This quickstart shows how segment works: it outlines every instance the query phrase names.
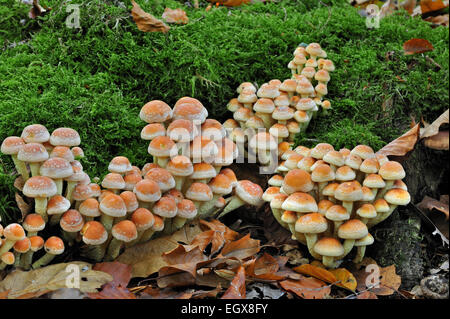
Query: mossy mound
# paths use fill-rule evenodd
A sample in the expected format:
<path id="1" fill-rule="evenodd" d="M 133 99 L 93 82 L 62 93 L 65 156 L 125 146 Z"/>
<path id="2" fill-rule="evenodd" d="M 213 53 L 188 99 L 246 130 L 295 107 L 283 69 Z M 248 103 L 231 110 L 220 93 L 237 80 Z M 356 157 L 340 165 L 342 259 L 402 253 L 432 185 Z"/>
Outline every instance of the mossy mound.
<path id="1" fill-rule="evenodd" d="M 382 20 L 379 29 L 367 29 L 364 19 L 344 1 L 283 1 L 275 3 L 259 3 L 238 8 L 214 7 L 208 11 L 186 7 L 182 1 L 138 1 L 144 10 L 160 17 L 165 7 L 185 9 L 190 19 L 188 25 L 172 26 L 169 33 L 145 33 L 138 30 L 130 15 L 131 1 L 39 1 L 53 9 L 48 14 L 35 20 L 26 18 L 29 7 L 14 0 L 2 0 L 0 23 L 0 139 L 19 134 L 25 125 L 42 122 L 50 131 L 61 126 L 69 126 L 79 130 L 86 156 L 83 164 L 92 177 L 105 175 L 107 162 L 115 155 L 126 155 L 134 164 L 143 165 L 148 158 L 146 143 L 140 140 L 139 133 L 144 124 L 137 116 L 143 103 L 153 99 L 161 99 L 172 105 L 178 98 L 188 95 L 200 99 L 209 110 L 212 117 L 222 120 L 230 116 L 224 105 L 235 95 L 235 89 L 243 80 L 261 84 L 273 78 L 285 79 L 291 75 L 287 65 L 294 49 L 300 43 L 320 42 L 336 65 L 328 90 L 333 109 L 329 117 L 319 116 L 311 125 L 306 135 L 299 137 L 298 142 L 307 145 L 325 141 L 337 147 L 352 147 L 359 143 L 369 144 L 376 150 L 408 128 L 411 116 L 431 121 L 448 106 L 448 29 L 431 27 L 419 18 L 411 18 L 403 11 Z M 421 55 L 404 57 L 401 44 L 412 38 L 427 38 L 436 49 L 426 54 L 442 67 L 438 71 Z M 12 167 L 10 158 L 2 156 L 3 170 L 0 174 L 0 194 L 10 194 L 0 199 L 1 213 L 15 214 L 9 173 Z M 80 2 L 80 29 L 66 28 L 66 5 Z"/>

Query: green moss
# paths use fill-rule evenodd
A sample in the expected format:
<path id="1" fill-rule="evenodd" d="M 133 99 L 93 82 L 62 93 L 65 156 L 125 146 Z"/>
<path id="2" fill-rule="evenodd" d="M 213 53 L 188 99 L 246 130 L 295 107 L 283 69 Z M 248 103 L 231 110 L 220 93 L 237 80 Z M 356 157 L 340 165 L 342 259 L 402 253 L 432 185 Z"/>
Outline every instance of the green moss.
<path id="1" fill-rule="evenodd" d="M 183 1 L 138 1 L 145 10 L 160 18 L 165 7 L 182 7 L 191 20 L 187 25 L 171 26 L 170 33 L 145 33 L 138 30 L 130 15 L 131 2 L 110 0 L 75 1 L 49 0 L 39 2 L 52 8 L 49 14 L 32 21 L 27 18 L 29 7 L 14 0 L 0 0 L 6 6 L 0 6 L 0 88 L 0 140 L 9 135 L 19 135 L 25 124 L 42 123 L 52 130 L 60 126 L 71 126 L 80 132 L 87 157 L 83 164 L 91 176 L 103 176 L 109 159 L 118 154 L 128 156 L 134 164 L 143 165 L 147 160 L 146 143 L 140 140 L 139 133 L 144 124 L 137 117 L 143 103 L 153 99 L 161 99 L 172 105 L 178 98 L 188 95 L 200 99 L 208 109 L 212 117 L 222 120 L 230 116 L 225 107 L 228 100 L 235 96 L 235 89 L 243 80 L 261 84 L 273 78 L 285 79 L 290 76 L 287 66 L 295 47 L 302 42 L 320 42 L 336 65 L 328 90 L 333 109 L 329 117 L 319 116 L 311 125 L 306 135 L 298 140 L 307 143 L 326 141 L 338 147 L 350 147 L 359 143 L 366 143 L 377 149 L 407 129 L 411 115 L 431 121 L 448 106 L 448 28 L 431 29 L 428 23 L 400 12 L 383 20 L 379 29 L 369 30 L 355 9 L 340 1 L 293 0 L 231 8 L 219 7 L 208 10 L 185 7 Z M 402 42 L 415 37 L 428 39 L 436 49 L 428 55 L 443 67 L 436 72 L 423 56 L 403 56 Z M 66 4 L 81 3 L 81 29 L 66 28 Z M 387 62 L 385 56 L 388 51 L 394 51 L 393 57 Z M 383 110 L 382 105 L 385 100 L 392 102 Z M 1 194 L 12 194 L 6 189 L 0 189 Z M 9 158 L 2 156 L 2 160 L 10 165 Z"/>

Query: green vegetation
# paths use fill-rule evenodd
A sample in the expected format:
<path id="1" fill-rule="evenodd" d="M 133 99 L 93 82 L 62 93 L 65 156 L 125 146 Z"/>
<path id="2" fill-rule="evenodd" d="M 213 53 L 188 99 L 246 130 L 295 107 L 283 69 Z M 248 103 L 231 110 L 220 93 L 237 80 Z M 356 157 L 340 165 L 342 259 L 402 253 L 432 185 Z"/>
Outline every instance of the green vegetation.
<path id="1" fill-rule="evenodd" d="M 285 79 L 291 75 L 287 66 L 298 43 L 319 42 L 336 65 L 328 90 L 333 109 L 329 117 L 319 116 L 312 122 L 306 135 L 298 138 L 298 142 L 308 146 L 325 141 L 339 147 L 351 147 L 359 143 L 366 143 L 377 149 L 406 130 L 413 116 L 430 122 L 449 105 L 448 28 L 433 28 L 419 18 L 410 18 L 404 11 L 383 19 L 379 29 L 369 30 L 355 9 L 341 1 L 291 0 L 229 9 L 224 7 L 196 10 L 184 6 L 184 1 L 167 0 L 137 1 L 143 9 L 159 18 L 165 7 L 185 9 L 190 19 L 188 25 L 172 26 L 169 33 L 145 33 L 138 30 L 130 15 L 131 1 L 94 0 L 88 1 L 39 1 L 53 9 L 45 16 L 32 21 L 26 17 L 29 7 L 14 0 L 0 0 L 0 141 L 10 135 L 20 135 L 24 125 L 41 122 L 51 130 L 61 126 L 69 126 L 79 130 L 87 159 L 82 162 L 91 177 L 104 175 L 108 161 L 115 155 L 126 155 L 134 164 L 143 165 L 149 157 L 146 143 L 140 140 L 139 133 L 144 124 L 138 117 L 139 110 L 146 101 L 161 99 L 172 105 L 183 95 L 199 98 L 209 110 L 211 117 L 223 120 L 230 116 L 225 107 L 228 100 L 236 96 L 235 89 L 243 80 L 261 84 L 273 78 Z M 0 213 L 15 214 L 9 172 L 13 166 L 9 157 L 1 156 L 4 173 L 0 172 L 0 192 L 3 196 Z M 403 56 L 402 43 L 412 38 L 427 38 L 436 49 L 426 54 L 442 67 L 438 72 L 423 55 Z M 66 5 L 80 2 L 80 29 L 66 28 Z M 388 61 L 385 54 L 393 50 Z"/>

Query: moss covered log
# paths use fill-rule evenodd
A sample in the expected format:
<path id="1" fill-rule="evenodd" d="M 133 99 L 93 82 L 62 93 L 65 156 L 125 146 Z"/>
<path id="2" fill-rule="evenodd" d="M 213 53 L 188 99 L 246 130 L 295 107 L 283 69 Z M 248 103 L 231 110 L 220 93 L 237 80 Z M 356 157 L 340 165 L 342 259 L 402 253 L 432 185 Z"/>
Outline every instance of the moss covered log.
<path id="1" fill-rule="evenodd" d="M 145 33 L 138 30 L 130 15 L 132 2 L 107 0 L 75 1 L 41 0 L 40 4 L 53 8 L 47 15 L 31 20 L 26 16 L 30 7 L 15 0 L 0 0 L 0 141 L 10 135 L 19 135 L 24 126 L 33 123 L 43 123 L 50 131 L 61 126 L 71 126 L 79 131 L 86 156 L 83 164 L 92 177 L 105 175 L 108 161 L 115 155 L 126 155 L 134 164 L 142 165 L 149 159 L 146 144 L 138 138 L 143 124 L 138 117 L 139 108 L 150 99 L 161 99 L 172 105 L 178 98 L 188 95 L 200 99 L 208 109 L 212 117 L 222 120 L 228 117 L 225 105 L 235 95 L 235 89 L 243 80 L 261 84 L 273 78 L 285 79 L 291 75 L 287 66 L 298 43 L 319 42 L 337 66 L 327 91 L 334 108 L 328 117 L 320 116 L 312 122 L 306 134 L 296 140 L 307 146 L 326 141 L 337 147 L 352 147 L 361 142 L 377 149 L 404 131 L 413 117 L 430 122 L 448 106 L 449 66 L 448 28 L 433 28 L 419 17 L 411 18 L 403 10 L 382 20 L 379 29 L 367 29 L 364 18 L 344 1 L 282 1 L 265 4 L 261 3 L 235 8 L 219 7 L 206 11 L 204 5 L 198 10 L 185 6 L 184 1 L 137 1 L 143 9 L 160 18 L 165 7 L 185 9 L 191 21 L 186 25 L 172 25 L 169 33 Z M 1 156 L 4 173 L 0 170 L 1 194 L 0 213 L 15 214 L 12 189 L 5 185 L 13 179 L 9 174 L 13 167 L 11 159 Z M 426 38 L 434 45 L 434 51 L 421 55 L 403 56 L 402 43 L 412 38 Z M 66 6 L 80 2 L 80 29 L 68 28 L 65 23 L 67 17 Z M 442 67 L 438 69 L 424 57 L 429 57 Z"/>

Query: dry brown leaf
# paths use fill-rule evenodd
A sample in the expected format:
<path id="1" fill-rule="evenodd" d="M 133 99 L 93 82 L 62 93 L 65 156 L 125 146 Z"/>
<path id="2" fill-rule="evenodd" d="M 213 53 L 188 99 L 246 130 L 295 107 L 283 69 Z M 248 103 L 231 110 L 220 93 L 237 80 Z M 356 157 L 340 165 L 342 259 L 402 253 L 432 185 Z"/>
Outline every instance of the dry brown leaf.
<path id="1" fill-rule="evenodd" d="M 414 38 L 405 42 L 403 45 L 404 55 L 409 55 L 433 51 L 434 49 L 433 45 L 427 40 L 425 39 Z"/>
<path id="2" fill-rule="evenodd" d="M 18 190 L 22 192 L 23 190 L 24 185 L 25 183 L 22 176 L 20 174 L 15 180 L 13 186 L 14 184 L 14 187 L 18 189 Z"/>
<path id="3" fill-rule="evenodd" d="M 21 298 L 34 298 L 58 289 L 67 287 L 66 280 L 71 273 L 70 271 L 66 272 L 67 266 L 71 265 L 75 265 L 79 267 L 81 277 L 79 290 L 84 293 L 92 293 L 105 284 L 113 280 L 112 276 L 105 272 L 93 270 L 90 264 L 83 262 L 74 262 L 70 263 L 61 263 L 48 266 L 38 269 L 25 272 L 26 271 L 17 270 L 9 274 L 4 280 L 0 282 L 0 293 L 4 292 L 9 290 L 8 298 L 12 299 Z"/>
<path id="4" fill-rule="evenodd" d="M 133 7 L 131 12 L 133 19 L 137 25 L 138 29 L 144 32 L 161 32 L 165 33 L 169 31 L 170 27 L 150 14 L 144 11 L 136 2 L 132 0 Z"/>
<path id="5" fill-rule="evenodd" d="M 238 240 L 225 244 L 221 251 L 220 256 L 231 258 L 229 257 L 235 257 L 239 259 L 244 259 L 254 255 L 259 252 L 260 248 L 260 241 L 250 238 L 250 234 L 247 235 Z"/>
<path id="6" fill-rule="evenodd" d="M 33 0 L 32 8 L 31 9 L 28 14 L 28 15 L 31 19 L 35 19 L 36 17 L 45 15 L 49 10 L 50 12 L 51 8 L 47 8 L 47 9 L 43 7 L 39 4 L 39 0 Z"/>
<path id="7" fill-rule="evenodd" d="M 136 299 L 135 295 L 133 294 L 126 288 L 131 278 L 131 271 L 132 267 L 128 265 L 117 262 L 106 262 L 102 263 L 94 264 L 93 270 L 101 271 L 109 274 L 113 277 L 113 281 L 110 282 L 105 285 L 100 292 L 96 293 L 87 293 L 88 297 L 92 299 Z"/>
<path id="8" fill-rule="evenodd" d="M 377 295 L 370 291 L 365 291 L 357 295 L 357 299 L 378 299 Z"/>
<path id="9" fill-rule="evenodd" d="M 404 9 L 411 15 L 412 15 L 415 8 L 417 4 L 417 0 L 405 0 L 399 5 Z"/>
<path id="10" fill-rule="evenodd" d="M 440 115 L 437 119 L 430 124 L 425 124 L 425 126 L 420 132 L 420 139 L 433 136 L 439 133 L 439 129 L 441 125 L 450 123 L 449 122 L 449 110 L 447 109 L 444 113 Z"/>
<path id="11" fill-rule="evenodd" d="M 380 19 L 381 19 L 394 13 L 394 12 L 397 8 L 397 7 L 394 0 L 388 0 L 381 6 L 379 14 Z"/>
<path id="12" fill-rule="evenodd" d="M 444 4 L 442 0 L 421 0 L 420 3 L 421 10 L 422 14 L 435 11 L 440 10 L 447 7 L 449 5 Z"/>
<path id="13" fill-rule="evenodd" d="M 448 26 L 449 26 L 449 15 L 448 13 L 446 14 L 435 16 L 431 16 L 424 19 L 426 21 L 430 22 L 435 25 Z"/>
<path id="14" fill-rule="evenodd" d="M 447 221 L 449 218 L 449 205 L 437 200 L 432 198 L 428 196 L 425 196 L 423 200 L 418 204 L 417 203 L 417 207 L 423 210 L 427 210 L 431 211 L 435 209 L 445 214 Z"/>
<path id="15" fill-rule="evenodd" d="M 306 299 L 323 299 L 329 296 L 332 289 L 322 281 L 315 278 L 308 278 L 304 277 L 298 280 L 286 280 L 279 283 L 282 288 L 287 291 L 294 293 L 301 298 Z"/>
<path id="16" fill-rule="evenodd" d="M 178 247 L 180 242 L 188 244 L 191 243 L 195 236 L 202 232 L 197 221 L 186 223 L 184 227 L 171 235 L 150 240 L 149 242 L 136 245 L 126 249 L 116 260 L 116 261 L 127 264 L 132 265 L 132 277 L 146 277 L 154 273 L 159 271 L 159 269 L 167 265 L 162 256 L 166 252 L 170 251 Z"/>
<path id="17" fill-rule="evenodd" d="M 247 276 L 257 279 L 273 281 L 277 281 L 281 280 L 286 279 L 286 275 L 282 273 L 278 273 L 279 267 L 280 269 L 279 261 L 270 255 L 265 253 L 261 257 L 251 260 L 245 269 Z"/>
<path id="18" fill-rule="evenodd" d="M 21 219 L 18 221 L 21 222 L 25 217 L 25 216 L 31 212 L 31 205 L 30 205 L 24 201 L 23 197 L 16 192 L 15 195 L 16 204 L 21 212 Z"/>
<path id="19" fill-rule="evenodd" d="M 370 279 L 370 285 L 377 285 L 377 278 L 369 278 L 367 277 L 372 276 L 375 274 L 373 270 L 369 268 L 366 272 L 366 267 L 362 267 L 359 271 L 355 272 L 354 274 L 358 283 L 356 290 L 360 291 L 364 291 L 368 289 L 373 293 L 380 296 L 386 296 L 391 295 L 398 290 L 401 284 L 401 277 L 396 274 L 395 264 L 387 267 L 382 267 L 378 266 L 375 262 L 369 260 L 369 263 L 378 267 L 379 273 L 378 283 L 378 287 L 366 287 L 366 280 Z"/>
<path id="20" fill-rule="evenodd" d="M 176 291 L 171 289 L 172 288 L 165 288 L 163 289 L 155 288 L 149 286 L 149 287 L 145 288 L 140 294 L 139 298 L 142 299 L 189 299 L 191 298 L 193 293 L 185 291 L 181 292 Z"/>
<path id="21" fill-rule="evenodd" d="M 231 283 L 229 287 L 222 297 L 221 299 L 245 299 L 246 294 L 246 290 L 245 281 L 246 279 L 244 267 L 240 266 L 238 269 L 236 274 Z"/>
<path id="22" fill-rule="evenodd" d="M 338 280 L 334 274 L 327 270 L 326 269 L 311 265 L 312 264 L 306 264 L 293 268 L 293 270 L 301 274 L 310 276 L 319 279 L 328 283 L 336 283 Z"/>
<path id="23" fill-rule="evenodd" d="M 203 230 L 204 228 L 216 231 L 222 234 L 224 239 L 226 243 L 236 240 L 236 239 L 240 235 L 236 232 L 232 230 L 219 221 L 217 220 L 213 220 L 210 222 L 204 220 L 200 220 L 200 226 Z"/>
<path id="24" fill-rule="evenodd" d="M 186 12 L 179 8 L 175 9 L 165 8 L 163 15 L 162 13 L 162 18 L 168 23 L 182 24 L 186 24 L 189 22 L 189 18 L 187 17 Z"/>
<path id="25" fill-rule="evenodd" d="M 351 272 L 344 268 L 337 268 L 339 269 L 334 269 L 328 270 L 336 277 L 339 282 L 335 285 L 346 289 L 347 289 L 351 291 L 355 291 L 357 286 L 357 282 L 355 277 L 354 276 Z"/>
<path id="26" fill-rule="evenodd" d="M 409 152 L 409 151 L 413 150 L 419 138 L 419 124 L 418 124 L 398 138 L 388 144 L 378 151 L 377 154 L 380 154 L 388 156 L 403 156 Z"/>

